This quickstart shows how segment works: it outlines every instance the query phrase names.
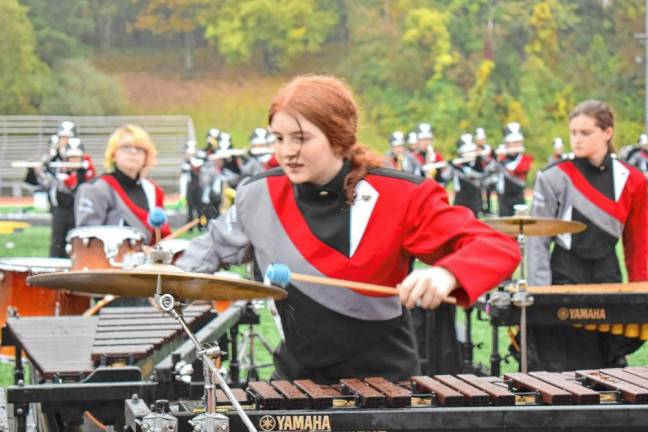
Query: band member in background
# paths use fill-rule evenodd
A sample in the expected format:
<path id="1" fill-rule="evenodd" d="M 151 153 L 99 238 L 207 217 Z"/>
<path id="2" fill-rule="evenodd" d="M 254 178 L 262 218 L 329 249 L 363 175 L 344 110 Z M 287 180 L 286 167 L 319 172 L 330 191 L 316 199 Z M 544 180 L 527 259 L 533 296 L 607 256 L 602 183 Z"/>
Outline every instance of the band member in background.
<path id="1" fill-rule="evenodd" d="M 219 129 L 215 128 L 212 128 L 208 130 L 205 141 L 205 146 L 203 150 L 206 154 L 208 156 L 215 152 L 219 147 L 218 143 L 221 133 Z"/>
<path id="2" fill-rule="evenodd" d="M 273 150 L 271 146 L 271 135 L 268 129 L 264 128 L 255 128 L 251 134 L 249 140 L 250 145 L 248 158 L 246 159 L 241 168 L 241 173 L 242 177 L 248 177 L 259 174 L 272 168 L 271 163 L 273 156 Z"/>
<path id="3" fill-rule="evenodd" d="M 127 226 L 138 228 L 148 235 L 148 242 L 155 242 L 154 229 L 148 222 L 148 214 L 154 207 L 164 207 L 164 193 L 161 187 L 146 178 L 156 161 L 157 151 L 147 132 L 137 125 L 126 125 L 116 130 L 109 139 L 105 153 L 104 164 L 107 173 L 97 178 L 93 182 L 82 184 L 78 191 L 76 207 L 76 226 L 106 225 Z M 163 237 L 170 234 L 170 227 L 166 224 L 160 229 Z"/>
<path id="4" fill-rule="evenodd" d="M 562 138 L 556 137 L 553 142 L 552 146 L 553 152 L 549 157 L 547 161 L 548 165 L 558 162 L 566 158 L 567 154 L 564 151 L 564 146 Z"/>
<path id="5" fill-rule="evenodd" d="M 337 382 L 340 378 L 378 376 L 393 380 L 407 379 L 420 370 L 408 309 L 420 302 L 422 308 L 435 308 L 451 294 L 461 306 L 474 302 L 479 295 L 509 276 L 519 261 L 519 252 L 513 240 L 496 232 L 475 219 L 467 209 L 449 206 L 445 191 L 436 182 L 381 167 L 382 158 L 357 142 L 358 109 L 350 90 L 342 81 L 330 76 L 298 76 L 279 90 L 269 107 L 269 124 L 276 138 L 275 151 L 281 167 L 245 180 L 238 188 L 235 207 L 210 224 L 208 233 L 193 240 L 177 264 L 186 270 L 211 273 L 224 265 L 254 261 L 262 274 L 271 262 L 286 263 L 294 272 L 394 286 L 399 285 L 400 296 L 371 295 L 351 290 L 297 282 L 288 286 L 288 298 L 277 302 L 285 338 L 274 354 L 275 378 L 288 379 L 308 378 L 323 383 Z M 432 267 L 411 272 L 410 264 L 415 256 Z"/>
<path id="6" fill-rule="evenodd" d="M 471 134 L 465 133 L 460 136 L 456 143 L 457 153 L 458 158 L 454 161 L 463 160 L 462 162 L 450 161 L 450 174 L 455 194 L 453 204 L 462 206 L 471 210 L 476 217 L 478 218 L 483 208 L 481 183 L 484 177 L 483 164 L 481 157 L 478 153 L 478 148 L 473 142 Z"/>
<path id="7" fill-rule="evenodd" d="M 482 203 L 482 209 L 481 211 L 483 215 L 488 215 L 492 214 L 491 195 L 496 193 L 496 187 L 498 176 L 498 169 L 497 162 L 492 147 L 488 144 L 486 132 L 483 127 L 476 127 L 474 137 L 474 142 L 477 147 L 477 151 L 480 155 L 483 169 L 483 178 L 481 183 Z"/>
<path id="8" fill-rule="evenodd" d="M 499 210 L 499 216 L 510 216 L 514 214 L 514 206 L 518 204 L 525 204 L 525 199 L 524 194 L 527 183 L 527 177 L 533 161 L 533 157 L 529 155 L 524 154 L 524 136 L 518 122 L 513 122 L 506 125 L 503 132 L 504 140 L 504 144 L 500 149 L 499 167 L 500 175 L 497 186 Z"/>
<path id="9" fill-rule="evenodd" d="M 629 150 L 626 155 L 625 160 L 631 165 L 637 168 L 644 173 L 644 175 L 648 177 L 648 135 L 644 134 L 641 134 L 638 143 Z"/>
<path id="10" fill-rule="evenodd" d="M 202 202 L 202 191 L 200 183 L 200 171 L 205 162 L 205 152 L 196 149 L 196 144 L 193 140 L 186 144 L 185 151 L 185 157 L 181 169 L 179 189 L 181 198 L 185 200 L 187 207 L 187 224 L 197 218 L 200 219 L 198 226 L 199 231 L 206 229 L 207 219 L 205 213 L 205 206 Z"/>
<path id="11" fill-rule="evenodd" d="M 384 165 L 389 168 L 415 175 L 422 175 L 421 166 L 415 156 L 406 148 L 405 136 L 403 132 L 399 131 L 396 131 L 391 134 L 389 139 L 390 151 L 387 152 Z"/>
<path id="12" fill-rule="evenodd" d="M 50 257 L 68 257 L 65 247 L 67 232 L 75 227 L 75 216 L 74 212 L 75 194 L 79 186 L 95 177 L 96 172 L 89 155 L 85 153 L 84 147 L 79 138 L 75 137 L 65 137 L 65 148 L 56 150 L 57 161 L 80 165 L 78 167 L 38 170 L 38 176 L 42 185 L 49 191 L 49 197 L 51 205 L 52 221 L 52 228 L 50 250 Z"/>
<path id="13" fill-rule="evenodd" d="M 50 140 L 49 156 L 48 160 L 52 162 L 57 161 L 64 161 L 64 153 L 69 139 L 73 137 L 77 137 L 77 128 L 73 121 L 64 121 L 60 123 L 57 131 L 56 138 Z"/>
<path id="14" fill-rule="evenodd" d="M 588 100 L 578 105 L 569 115 L 570 144 L 575 157 L 572 161 L 567 159 L 555 163 L 539 173 L 536 179 L 532 215 L 578 221 L 588 225 L 582 233 L 561 235 L 553 238 L 543 237 L 531 237 L 527 240 L 529 249 L 529 285 L 589 284 L 622 282 L 615 246 L 622 239 L 629 281 L 648 281 L 648 215 L 646 179 L 639 170 L 613 157 L 614 114 L 606 103 L 594 100 Z M 625 355 L 634 351 L 641 345 L 641 341 L 607 333 L 592 332 L 565 325 L 559 326 L 529 327 L 529 370 L 546 370 L 557 371 L 625 366 Z"/>
<path id="15" fill-rule="evenodd" d="M 218 136 L 217 143 L 212 153 L 207 156 L 207 159 L 201 170 L 200 181 L 202 192 L 201 202 L 206 208 L 206 215 L 209 220 L 216 218 L 220 214 L 223 207 L 228 207 L 234 196 L 234 189 L 240 180 L 241 176 L 241 166 L 244 164 L 239 156 L 232 155 L 231 150 L 233 149 L 231 135 L 221 131 Z"/>
<path id="16" fill-rule="evenodd" d="M 442 162 L 444 159 L 441 153 L 434 148 L 434 141 L 435 139 L 433 127 L 428 123 L 420 123 L 415 130 L 416 138 L 417 142 L 415 147 L 413 147 L 413 152 L 422 167 L 428 164 L 432 164 Z M 426 172 L 428 173 L 423 172 L 423 175 L 426 175 L 430 178 L 434 178 L 437 182 L 442 183 L 444 182 L 443 172 L 448 169 L 444 167 L 442 168 L 435 168 Z"/>

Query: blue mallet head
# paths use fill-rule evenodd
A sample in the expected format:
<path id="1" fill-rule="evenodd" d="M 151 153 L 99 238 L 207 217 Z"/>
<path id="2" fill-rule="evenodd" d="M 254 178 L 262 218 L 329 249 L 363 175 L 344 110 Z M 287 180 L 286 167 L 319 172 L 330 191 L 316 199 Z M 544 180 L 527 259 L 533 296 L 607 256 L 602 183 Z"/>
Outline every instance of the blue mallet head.
<path id="1" fill-rule="evenodd" d="M 291 271 L 287 265 L 278 263 L 273 263 L 275 264 L 270 264 L 266 270 L 264 277 L 264 281 L 267 283 L 285 288 L 290 284 L 292 275 Z"/>
<path id="2" fill-rule="evenodd" d="M 148 217 L 148 222 L 151 226 L 155 228 L 159 228 L 167 222 L 167 217 L 165 211 L 161 208 L 157 207 L 149 212 Z"/>

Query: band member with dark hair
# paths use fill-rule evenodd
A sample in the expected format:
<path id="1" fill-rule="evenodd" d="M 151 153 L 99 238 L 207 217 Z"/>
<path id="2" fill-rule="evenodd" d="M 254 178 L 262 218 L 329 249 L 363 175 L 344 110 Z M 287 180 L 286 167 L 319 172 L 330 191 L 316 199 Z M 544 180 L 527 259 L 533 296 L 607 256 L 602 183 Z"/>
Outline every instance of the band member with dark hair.
<path id="1" fill-rule="evenodd" d="M 116 130 L 109 139 L 105 153 L 104 164 L 107 172 L 90 183 L 86 183 L 79 188 L 76 206 L 76 226 L 104 225 L 127 226 L 138 228 L 149 235 L 149 242 L 155 241 L 154 228 L 148 223 L 148 213 L 156 207 L 164 207 L 164 193 L 161 187 L 146 178 L 156 161 L 157 151 L 147 132 L 137 125 L 126 125 Z M 161 233 L 163 237 L 170 234 L 170 227 L 166 224 L 161 227 Z"/>
<path id="2" fill-rule="evenodd" d="M 372 295 L 347 289 L 297 282 L 288 286 L 288 298 L 277 303 L 285 337 L 274 355 L 275 377 L 286 379 L 310 378 L 318 382 L 334 382 L 343 377 L 380 376 L 393 380 L 406 379 L 420 370 L 408 309 L 418 304 L 425 308 L 435 308 L 452 294 L 463 307 L 474 302 L 478 296 L 509 276 L 519 261 L 519 251 L 513 240 L 496 232 L 475 219 L 468 209 L 448 205 L 446 192 L 436 182 L 381 167 L 382 158 L 357 142 L 358 109 L 350 89 L 339 78 L 311 75 L 297 77 L 281 88 L 272 100 L 268 118 L 271 130 L 276 137 L 275 152 L 281 167 L 247 179 L 238 187 L 236 205 L 209 225 L 209 232 L 193 240 L 177 264 L 186 270 L 211 273 L 224 265 L 253 260 L 262 273 L 272 262 L 284 263 L 296 272 L 400 287 L 400 296 Z M 414 256 L 433 267 L 410 272 Z"/>
<path id="3" fill-rule="evenodd" d="M 513 122 L 507 124 L 503 131 L 504 139 L 503 137 L 504 144 L 498 151 L 500 156 L 499 163 L 500 176 L 497 186 L 499 210 L 499 216 L 510 216 L 514 214 L 514 206 L 518 204 L 525 204 L 525 199 L 524 194 L 527 184 L 527 177 L 533 161 L 533 157 L 529 155 L 524 154 L 524 137 L 519 123 Z"/>
<path id="4" fill-rule="evenodd" d="M 68 255 L 65 249 L 67 233 L 75 227 L 75 216 L 74 212 L 75 194 L 80 185 L 94 178 L 96 173 L 90 157 L 86 152 L 80 139 L 76 137 L 66 137 L 64 149 L 56 149 L 56 161 L 80 165 L 78 167 L 66 168 L 47 168 L 43 170 L 38 170 L 38 177 L 41 184 L 48 190 L 52 216 L 52 228 L 50 250 L 50 257 L 67 257 Z"/>
<path id="5" fill-rule="evenodd" d="M 594 100 L 588 100 L 578 105 L 569 115 L 569 131 L 574 160 L 566 159 L 553 164 L 538 174 L 536 181 L 532 215 L 578 221 L 588 225 L 582 233 L 561 235 L 553 238 L 534 237 L 528 238 L 529 254 L 529 285 L 589 284 L 622 282 L 615 246 L 620 239 L 623 243 L 629 281 L 648 281 L 648 216 L 646 179 L 639 170 L 613 157 L 614 114 L 606 103 Z M 529 370 L 547 370 L 558 371 L 625 366 L 625 354 L 632 352 L 641 345 L 641 341 L 607 333 L 591 332 L 566 326 L 529 327 Z"/>

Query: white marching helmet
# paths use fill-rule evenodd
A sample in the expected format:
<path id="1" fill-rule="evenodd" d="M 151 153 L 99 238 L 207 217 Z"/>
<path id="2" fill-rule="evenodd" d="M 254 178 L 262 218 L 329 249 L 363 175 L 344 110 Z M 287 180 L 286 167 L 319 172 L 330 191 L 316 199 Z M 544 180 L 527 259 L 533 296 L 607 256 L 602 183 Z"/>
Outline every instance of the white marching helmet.
<path id="1" fill-rule="evenodd" d="M 407 144 L 411 146 L 417 144 L 419 140 L 418 135 L 416 131 L 412 131 L 407 133 L 407 137 L 406 140 Z"/>
<path id="2" fill-rule="evenodd" d="M 63 154 L 64 158 L 75 157 L 82 157 L 85 152 L 84 146 L 79 138 L 75 137 L 71 137 L 66 144 Z"/>
<path id="3" fill-rule="evenodd" d="M 218 144 L 219 149 L 223 150 L 227 150 L 231 148 L 232 146 L 232 139 L 231 134 L 225 132 L 221 132 L 220 135 L 219 139 Z"/>
<path id="4" fill-rule="evenodd" d="M 430 139 L 434 138 L 434 131 L 432 126 L 428 123 L 421 123 L 417 126 L 416 130 L 417 138 L 420 140 L 426 139 Z"/>
<path id="5" fill-rule="evenodd" d="M 504 143 L 517 142 L 524 141 L 524 136 L 522 132 L 520 124 L 517 122 L 511 122 L 506 125 L 503 131 L 503 139 Z"/>
<path id="6" fill-rule="evenodd" d="M 57 131 L 57 135 L 60 137 L 73 137 L 77 136 L 76 125 L 71 121 L 64 121 L 60 123 L 60 124 Z"/>
<path id="7" fill-rule="evenodd" d="M 403 146 L 405 145 L 405 134 L 401 131 L 396 131 L 391 134 L 389 140 L 390 147 Z"/>
<path id="8" fill-rule="evenodd" d="M 473 152 L 477 150 L 477 147 L 473 140 L 473 136 L 469 133 L 465 133 L 460 136 L 456 143 L 457 153 L 462 154 Z"/>
<path id="9" fill-rule="evenodd" d="M 641 134 L 639 140 L 638 139 L 638 143 L 640 146 L 644 146 L 648 145 L 648 136 L 645 132 L 644 134 Z"/>
<path id="10" fill-rule="evenodd" d="M 267 129 L 263 128 L 255 128 L 249 138 L 249 142 L 251 146 L 257 146 L 266 145 L 269 143 L 270 135 L 271 135 Z"/>

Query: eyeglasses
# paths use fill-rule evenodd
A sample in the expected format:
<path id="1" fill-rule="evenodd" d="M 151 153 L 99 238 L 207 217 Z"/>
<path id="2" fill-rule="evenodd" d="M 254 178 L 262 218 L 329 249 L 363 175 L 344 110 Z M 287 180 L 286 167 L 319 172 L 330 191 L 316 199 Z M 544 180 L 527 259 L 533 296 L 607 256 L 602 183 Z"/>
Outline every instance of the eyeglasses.
<path id="1" fill-rule="evenodd" d="M 118 146 L 118 149 L 125 152 L 132 154 L 146 154 L 147 150 L 144 148 L 133 145 L 128 145 L 127 143 L 126 145 L 122 145 Z"/>

